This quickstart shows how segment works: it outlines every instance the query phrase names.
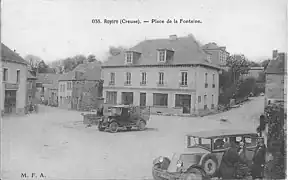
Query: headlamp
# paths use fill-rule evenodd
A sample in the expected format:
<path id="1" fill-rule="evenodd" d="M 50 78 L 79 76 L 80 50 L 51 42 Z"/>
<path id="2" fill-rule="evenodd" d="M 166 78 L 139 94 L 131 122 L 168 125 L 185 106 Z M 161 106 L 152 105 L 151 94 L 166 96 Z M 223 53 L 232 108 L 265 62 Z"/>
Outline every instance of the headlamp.
<path id="1" fill-rule="evenodd" d="M 182 167 L 183 163 L 183 162 L 179 160 L 176 165 L 178 168 Z"/>
<path id="2" fill-rule="evenodd" d="M 164 159 L 162 156 L 160 157 L 159 158 L 159 162 L 161 162 L 162 163 Z"/>

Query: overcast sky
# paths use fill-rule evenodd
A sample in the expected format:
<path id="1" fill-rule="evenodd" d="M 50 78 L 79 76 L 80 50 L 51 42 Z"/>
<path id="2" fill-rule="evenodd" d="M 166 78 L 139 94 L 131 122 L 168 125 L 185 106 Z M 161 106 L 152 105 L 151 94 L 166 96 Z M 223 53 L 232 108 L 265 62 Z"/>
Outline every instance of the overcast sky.
<path id="1" fill-rule="evenodd" d="M 287 28 L 287 17 L 286 10 L 287 6 L 285 0 L 5 0 L 2 12 L 2 42 L 12 49 L 15 49 L 23 57 L 28 54 L 32 54 L 40 57 L 46 61 L 50 61 L 80 54 L 87 55 L 91 53 L 95 54 L 97 58 L 104 59 L 109 46 L 116 46 L 121 45 L 129 47 L 145 39 L 162 38 L 168 38 L 169 35 L 176 34 L 181 37 L 191 33 L 202 43 L 215 42 L 222 46 L 226 46 L 229 53 L 243 53 L 252 60 L 258 60 L 264 57 L 271 57 L 273 48 L 284 52 L 287 48 L 285 43 Z M 104 24 L 91 24 L 92 18 L 99 19 L 131 19 L 150 20 L 153 18 L 166 20 L 169 19 L 200 19 L 203 24 L 125 24 L 117 24 L 112 25 Z"/>

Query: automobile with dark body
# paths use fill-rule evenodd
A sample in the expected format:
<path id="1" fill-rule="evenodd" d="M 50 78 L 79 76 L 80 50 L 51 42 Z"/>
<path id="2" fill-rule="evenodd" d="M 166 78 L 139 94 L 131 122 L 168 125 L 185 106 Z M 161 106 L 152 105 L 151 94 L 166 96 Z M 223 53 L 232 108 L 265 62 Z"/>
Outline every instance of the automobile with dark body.
<path id="1" fill-rule="evenodd" d="M 111 132 L 114 133 L 121 129 L 126 128 L 124 129 L 131 130 L 132 128 L 136 128 L 139 130 L 145 130 L 147 124 L 150 118 L 150 107 L 131 106 L 129 105 L 116 105 L 108 107 L 104 111 L 103 116 L 100 120 L 98 124 L 98 127 L 99 131 L 103 131 L 107 129 Z"/>
<path id="2" fill-rule="evenodd" d="M 252 162 L 254 151 L 257 145 L 257 140 L 261 138 L 258 134 L 250 131 L 237 130 L 229 129 L 217 129 L 219 130 L 204 131 L 192 133 L 186 135 L 186 139 L 187 145 L 183 152 L 174 153 L 171 159 L 161 156 L 157 158 L 153 161 L 152 175 L 155 180 L 179 180 L 202 179 L 209 179 L 215 177 L 219 177 L 218 170 L 224 153 L 228 148 L 225 144 L 232 141 L 240 143 L 245 142 L 245 150 L 241 152 L 249 162 Z"/>

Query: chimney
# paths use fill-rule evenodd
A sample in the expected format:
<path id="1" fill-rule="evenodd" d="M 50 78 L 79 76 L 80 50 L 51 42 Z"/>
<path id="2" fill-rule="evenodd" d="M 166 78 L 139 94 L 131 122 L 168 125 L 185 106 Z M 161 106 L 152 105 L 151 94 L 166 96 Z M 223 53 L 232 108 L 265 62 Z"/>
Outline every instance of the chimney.
<path id="1" fill-rule="evenodd" d="M 177 40 L 177 35 L 170 35 L 169 38 L 171 40 Z"/>
<path id="2" fill-rule="evenodd" d="M 278 50 L 273 50 L 272 58 L 273 60 L 277 58 L 278 54 Z"/>

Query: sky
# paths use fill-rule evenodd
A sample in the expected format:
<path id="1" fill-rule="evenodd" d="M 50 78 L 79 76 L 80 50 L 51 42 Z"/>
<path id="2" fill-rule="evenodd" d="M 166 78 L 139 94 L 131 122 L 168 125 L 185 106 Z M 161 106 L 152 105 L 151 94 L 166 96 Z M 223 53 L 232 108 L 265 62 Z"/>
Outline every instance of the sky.
<path id="1" fill-rule="evenodd" d="M 242 53 L 251 60 L 258 61 L 267 58 L 271 58 L 273 49 L 278 49 L 278 51 L 287 51 L 287 44 L 284 43 L 287 38 L 287 10 L 286 0 L 165 0 L 4 0 L 2 7 L 2 42 L 10 48 L 16 50 L 23 58 L 28 54 L 32 54 L 40 57 L 46 62 L 48 62 L 69 57 L 79 54 L 88 55 L 94 53 L 99 60 L 104 60 L 107 55 L 109 46 L 120 46 L 131 47 L 146 39 L 167 38 L 173 34 L 179 36 L 186 36 L 192 33 L 196 39 L 203 44 L 210 42 L 215 42 L 221 46 L 226 46 L 228 52 L 232 54 L 237 53 Z M 105 18 L 110 20 L 131 19 L 140 19 L 140 21 L 155 19 L 160 19 L 166 21 L 169 19 L 196 19 L 201 20 L 201 24 L 189 23 L 185 24 L 181 23 L 161 24 L 144 23 L 140 24 L 93 24 L 91 19 L 99 19 L 103 22 Z"/>

